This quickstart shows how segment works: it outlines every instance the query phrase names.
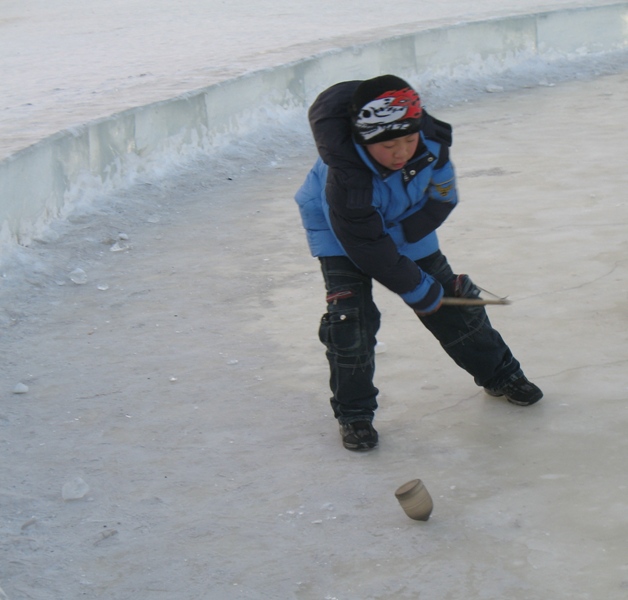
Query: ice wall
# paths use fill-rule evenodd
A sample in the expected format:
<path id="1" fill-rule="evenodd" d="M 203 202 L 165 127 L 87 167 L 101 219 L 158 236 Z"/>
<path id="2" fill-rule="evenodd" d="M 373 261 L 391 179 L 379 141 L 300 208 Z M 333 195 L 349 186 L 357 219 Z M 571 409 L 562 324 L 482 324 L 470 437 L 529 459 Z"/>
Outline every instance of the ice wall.
<path id="1" fill-rule="evenodd" d="M 226 134 L 237 132 L 245 123 L 263 126 L 264 114 L 274 110 L 302 112 L 322 89 L 340 80 L 366 78 L 389 72 L 404 76 L 412 81 L 486 74 L 499 72 L 535 57 L 549 60 L 592 53 L 605 53 L 628 47 L 628 1 L 611 5 L 489 20 L 427 30 L 357 46 L 333 50 L 277 68 L 260 71 L 164 101 L 126 111 L 55 134 L 7 158 L 0 163 L 0 261 L 12 244 L 27 245 L 39 236 L 50 221 L 61 216 L 76 202 L 83 200 L 87 190 L 108 190 L 131 183 L 136 176 L 158 168 L 160 161 L 216 148 Z"/>

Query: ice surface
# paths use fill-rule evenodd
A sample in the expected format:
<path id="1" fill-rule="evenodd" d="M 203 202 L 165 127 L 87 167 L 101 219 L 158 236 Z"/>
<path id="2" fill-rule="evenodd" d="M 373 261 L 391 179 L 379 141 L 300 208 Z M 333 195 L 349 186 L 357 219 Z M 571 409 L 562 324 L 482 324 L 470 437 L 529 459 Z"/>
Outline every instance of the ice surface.
<path id="1" fill-rule="evenodd" d="M 626 220 L 626 138 L 621 127 L 628 102 L 624 57 L 616 56 L 557 65 L 536 64 L 489 79 L 480 75 L 430 88 L 425 100 L 456 128 L 454 156 L 463 200 L 441 234 L 449 259 L 488 288 L 510 296 L 514 303 L 490 313 L 547 397 L 531 411 L 484 397 L 464 373 L 453 366 L 397 299 L 376 288 L 387 349 L 378 359 L 380 450 L 358 457 L 342 449 L 329 406 L 324 352 L 315 334 L 325 297 L 317 264 L 309 258 L 292 197 L 315 156 L 306 123 L 293 115 L 264 130 L 245 131 L 218 153 L 170 163 L 111 193 L 98 187 L 28 248 L 20 248 L 2 270 L 0 315 L 3 401 L 0 405 L 1 477 L 0 585 L 14 598 L 244 598 L 248 599 L 469 598 L 528 600 L 624 597 L 628 588 L 626 450 Z M 0 35 L 0 61 L 11 85 L 4 138 L 13 144 L 94 116 L 335 43 L 415 26 L 407 16 L 445 21 L 549 6 L 523 1 L 396 3 L 380 11 L 381 3 L 216 3 L 117 2 L 102 4 L 3 2 L 2 33 L 27 25 L 25 38 Z M 436 502 L 428 524 L 413 523 L 400 511 L 392 492 L 413 476 L 425 480 Z M 99 488 L 92 502 L 63 503 L 57 486 L 76 471 Z M 87 285 L 62 285 L 78 264 L 90 276 Z M 195 10 L 234 6 L 203 22 Z M 18 380 L 30 389 L 17 403 L 10 393 Z M 110 252 L 111 245 L 133 239 L 133 252 Z M 266 27 L 280 17 L 294 28 Z M 211 73 L 205 62 L 211 50 L 217 66 Z M 200 60 L 192 65 L 190 48 L 196 44 Z M 20 529 L 32 514 L 37 526 Z M 29 109 L 23 91 L 37 101 Z"/>
<path id="2" fill-rule="evenodd" d="M 379 451 L 356 457 L 342 448 L 330 407 L 324 350 L 316 333 L 325 298 L 317 263 L 310 259 L 292 196 L 315 157 L 309 138 L 288 134 L 280 145 L 261 146 L 253 161 L 222 163 L 224 178 L 217 177 L 212 156 L 162 181 L 141 183 L 95 202 L 92 209 L 56 225 L 57 239 L 22 249 L 17 264 L 26 280 L 11 269 L 3 280 L 1 383 L 9 393 L 17 380 L 29 385 L 29 394 L 0 404 L 0 431 L 3 443 L 1 551 L 13 558 L 0 564 L 1 586 L 14 597 L 153 598 L 157 589 L 167 596 L 226 598 L 315 600 L 319 598 L 468 598 L 528 600 L 623 597 L 628 581 L 624 551 L 628 494 L 625 481 L 626 417 L 626 242 L 625 159 L 628 140 L 616 121 L 628 105 L 628 73 L 494 94 L 434 113 L 455 125 L 454 150 L 462 201 L 440 233 L 450 262 L 485 288 L 512 298 L 512 305 L 492 309 L 490 316 L 546 397 L 530 411 L 485 396 L 463 371 L 454 366 L 398 299 L 375 287 L 387 351 L 377 358 Z M 395 488 L 414 477 L 425 481 L 436 506 L 428 524 L 408 520 L 393 496 Z M 57 487 L 69 472 L 80 472 L 98 490 L 91 502 L 62 503 Z M 94 282 L 110 282 L 105 294 L 92 285 L 56 285 L 78 263 Z M 120 230 L 133 239 L 133 252 L 108 252 Z M 33 514 L 38 524 L 22 534 L 20 525 Z M 159 223 L 148 223 L 146 214 L 160 214 Z M 584 104 L 596 118 L 581 119 Z"/>

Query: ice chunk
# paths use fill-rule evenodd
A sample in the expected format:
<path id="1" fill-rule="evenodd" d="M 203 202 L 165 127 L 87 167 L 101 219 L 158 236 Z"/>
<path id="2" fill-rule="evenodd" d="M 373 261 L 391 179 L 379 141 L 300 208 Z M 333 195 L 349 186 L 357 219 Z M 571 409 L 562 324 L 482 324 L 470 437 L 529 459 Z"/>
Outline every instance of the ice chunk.
<path id="1" fill-rule="evenodd" d="M 69 275 L 70 280 L 76 284 L 81 285 L 87 283 L 87 276 L 84 270 L 80 268 L 75 268 Z"/>
<path id="2" fill-rule="evenodd" d="M 115 242 L 110 248 L 111 253 L 112 252 L 120 252 L 125 251 L 129 249 L 129 246 L 123 243 L 117 242 Z"/>
<path id="3" fill-rule="evenodd" d="M 80 477 L 75 477 L 64 484 L 62 488 L 62 496 L 65 501 L 82 499 L 89 491 L 89 485 Z"/>

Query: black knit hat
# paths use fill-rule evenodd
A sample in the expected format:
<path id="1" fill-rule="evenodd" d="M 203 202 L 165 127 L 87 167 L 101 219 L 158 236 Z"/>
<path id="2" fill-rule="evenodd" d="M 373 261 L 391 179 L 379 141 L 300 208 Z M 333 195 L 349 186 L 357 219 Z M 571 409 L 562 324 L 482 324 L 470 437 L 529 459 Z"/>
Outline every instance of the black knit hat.
<path id="1" fill-rule="evenodd" d="M 350 108 L 352 130 L 354 139 L 358 143 L 363 145 L 381 142 L 418 132 L 421 124 L 422 109 L 419 94 L 404 80 L 393 75 L 383 75 L 362 82 L 355 91 Z"/>

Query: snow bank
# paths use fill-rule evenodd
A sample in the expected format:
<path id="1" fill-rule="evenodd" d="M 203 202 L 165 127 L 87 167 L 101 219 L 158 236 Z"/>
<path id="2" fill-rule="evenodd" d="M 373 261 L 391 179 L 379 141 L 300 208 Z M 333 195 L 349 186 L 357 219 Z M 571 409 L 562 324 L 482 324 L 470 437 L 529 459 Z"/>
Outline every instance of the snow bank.
<path id="1" fill-rule="evenodd" d="M 15 244 L 25 245 L 43 236 L 50 221 L 64 217 L 80 204 L 88 204 L 95 195 L 130 185 L 140 176 L 161 177 L 199 153 L 218 153 L 236 140 L 240 132 L 278 126 L 302 127 L 306 108 L 322 89 L 340 80 L 368 78 L 389 71 L 405 77 L 418 87 L 429 103 L 452 102 L 483 87 L 483 91 L 499 90 L 504 81 L 521 82 L 528 76 L 538 85 L 541 74 L 588 57 L 612 57 L 628 49 L 628 1 L 610 5 L 480 21 L 432 29 L 352 47 L 334 49 L 281 67 L 263 70 L 176 97 L 123 112 L 58 133 L 0 162 L 0 261 Z M 499 77 L 500 85 L 484 85 Z M 625 53 L 617 60 L 625 65 Z"/>

